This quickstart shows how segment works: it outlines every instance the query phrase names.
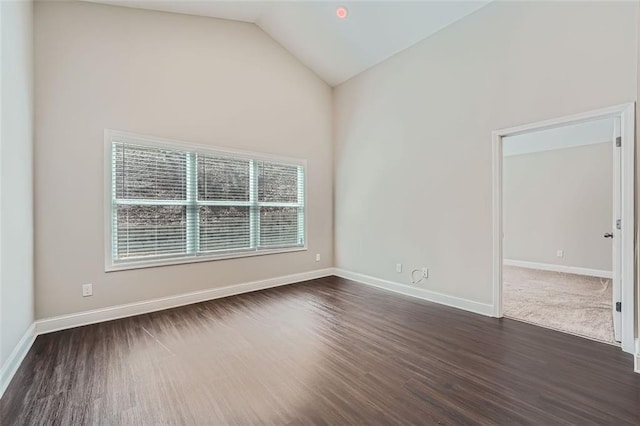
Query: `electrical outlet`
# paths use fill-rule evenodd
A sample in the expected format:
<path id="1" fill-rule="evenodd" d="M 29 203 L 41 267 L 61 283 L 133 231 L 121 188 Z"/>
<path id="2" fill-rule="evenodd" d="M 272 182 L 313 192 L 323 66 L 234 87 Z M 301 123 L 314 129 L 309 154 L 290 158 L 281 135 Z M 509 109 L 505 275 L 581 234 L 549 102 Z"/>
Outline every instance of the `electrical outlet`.
<path id="1" fill-rule="evenodd" d="M 396 271 L 397 273 L 401 273 L 402 271 L 402 265 L 401 263 L 397 263 L 396 266 Z"/>
<path id="2" fill-rule="evenodd" d="M 423 267 L 422 269 L 423 275 L 425 279 L 429 278 L 429 268 L 427 267 Z"/>
<path id="3" fill-rule="evenodd" d="M 564 251 L 562 250 L 557 250 L 557 257 L 561 258 L 564 257 Z"/>
<path id="4" fill-rule="evenodd" d="M 317 252 L 315 259 L 316 262 L 319 262 L 321 259 L 321 255 L 318 253 Z"/>
<path id="5" fill-rule="evenodd" d="M 92 296 L 92 284 L 83 284 L 82 287 L 82 296 L 85 297 Z"/>

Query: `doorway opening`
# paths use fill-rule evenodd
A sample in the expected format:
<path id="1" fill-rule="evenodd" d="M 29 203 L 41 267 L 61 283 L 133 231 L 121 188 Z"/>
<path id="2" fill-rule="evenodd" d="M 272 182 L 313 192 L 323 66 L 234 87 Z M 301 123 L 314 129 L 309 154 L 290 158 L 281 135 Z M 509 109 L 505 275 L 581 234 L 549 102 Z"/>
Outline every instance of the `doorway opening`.
<path id="1" fill-rule="evenodd" d="M 572 116 L 495 131 L 493 135 L 494 162 L 494 316 L 507 317 L 621 346 L 624 351 L 633 353 L 634 349 L 634 148 L 634 104 L 627 104 Z"/>

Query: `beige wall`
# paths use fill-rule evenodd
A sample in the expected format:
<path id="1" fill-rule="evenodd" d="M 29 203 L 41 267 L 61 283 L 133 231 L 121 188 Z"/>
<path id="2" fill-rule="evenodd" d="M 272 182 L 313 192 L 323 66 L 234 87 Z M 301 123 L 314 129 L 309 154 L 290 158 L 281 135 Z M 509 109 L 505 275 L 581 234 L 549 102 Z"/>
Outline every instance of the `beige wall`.
<path id="1" fill-rule="evenodd" d="M 33 158 L 33 6 L 31 2 L 0 2 L 0 90 L 1 94 L 0 117 L 0 365 L 4 366 L 9 356 L 34 320 L 33 283 Z"/>
<path id="2" fill-rule="evenodd" d="M 332 189 L 331 88 L 253 24 L 84 3 L 38 2 L 35 12 L 36 80 L 36 176 L 36 318 L 41 318 L 331 267 L 333 258 Z M 103 129 L 115 129 L 204 144 L 308 159 L 308 251 L 174 266 L 105 273 L 103 230 Z M 93 297 L 81 298 L 82 283 L 93 283 Z M 322 254 L 322 262 L 315 262 L 315 253 Z"/>
<path id="3" fill-rule="evenodd" d="M 640 100 L 640 25 L 637 29 L 637 37 L 638 45 L 636 74 L 638 78 L 636 104 L 636 192 L 636 245 L 635 243 L 637 261 L 635 275 L 635 279 L 637 283 L 640 281 L 639 277 L 640 273 L 640 241 L 638 237 L 640 234 L 640 216 L 638 212 L 640 211 L 640 171 L 640 143 L 637 141 L 640 141 L 640 108 L 638 104 Z M 640 284 L 636 287 L 637 307 L 636 317 L 637 321 L 636 336 L 640 335 Z M 636 364 L 636 371 L 640 372 L 640 338 L 636 338 L 636 345 L 637 357 Z M 640 23 L 640 8 L 638 8 L 637 19 Z"/>
<path id="4" fill-rule="evenodd" d="M 409 283 L 409 273 L 396 274 L 395 263 L 406 264 L 405 271 L 421 266 L 430 266 L 430 277 L 423 286 L 431 290 L 484 303 L 492 303 L 492 159 L 491 134 L 492 130 L 633 101 L 637 97 L 638 2 L 617 3 L 495 2 L 334 89 L 335 154 L 335 266 L 395 282 Z"/>
<path id="5" fill-rule="evenodd" d="M 613 198 L 613 165 L 612 142 L 504 157 L 503 165 L 503 195 L 504 259 L 514 260 L 592 269 L 602 271 L 612 271 L 612 240 L 603 238 L 603 233 L 612 232 Z M 557 250 L 564 250 L 564 258 L 557 257 Z M 510 138 L 505 138 L 504 143 L 508 144 Z"/>

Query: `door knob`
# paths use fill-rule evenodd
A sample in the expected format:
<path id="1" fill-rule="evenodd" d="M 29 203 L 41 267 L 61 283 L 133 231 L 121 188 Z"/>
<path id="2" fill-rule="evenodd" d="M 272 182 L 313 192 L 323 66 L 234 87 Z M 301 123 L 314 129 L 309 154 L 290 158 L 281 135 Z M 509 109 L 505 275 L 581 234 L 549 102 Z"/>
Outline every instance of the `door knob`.
<path id="1" fill-rule="evenodd" d="M 604 238 L 613 238 L 613 234 L 611 233 L 605 233 L 604 236 Z"/>

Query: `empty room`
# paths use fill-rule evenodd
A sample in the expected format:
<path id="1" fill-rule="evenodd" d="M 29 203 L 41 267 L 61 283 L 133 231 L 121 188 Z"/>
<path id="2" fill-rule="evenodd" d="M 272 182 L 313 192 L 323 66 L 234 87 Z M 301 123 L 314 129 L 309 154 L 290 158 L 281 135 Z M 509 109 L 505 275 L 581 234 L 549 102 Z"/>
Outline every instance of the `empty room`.
<path id="1" fill-rule="evenodd" d="M 640 1 L 276 1 L 0 0 L 0 425 L 262 425 L 431 424 L 460 425 L 640 424 L 640 320 L 637 145 L 640 87 Z"/>
<path id="2" fill-rule="evenodd" d="M 504 233 L 503 272 L 504 316 L 616 345 L 620 342 L 622 299 L 620 281 L 620 249 L 616 244 L 622 241 L 619 207 L 621 199 L 619 189 L 621 148 L 616 141 L 620 124 L 609 118 L 556 127 L 549 130 L 535 131 L 505 138 L 503 148 L 503 201 Z"/>

